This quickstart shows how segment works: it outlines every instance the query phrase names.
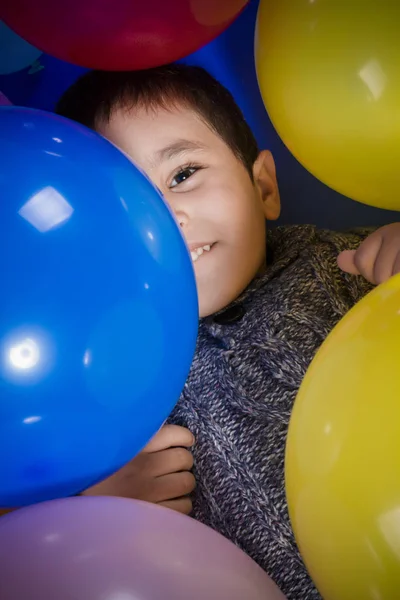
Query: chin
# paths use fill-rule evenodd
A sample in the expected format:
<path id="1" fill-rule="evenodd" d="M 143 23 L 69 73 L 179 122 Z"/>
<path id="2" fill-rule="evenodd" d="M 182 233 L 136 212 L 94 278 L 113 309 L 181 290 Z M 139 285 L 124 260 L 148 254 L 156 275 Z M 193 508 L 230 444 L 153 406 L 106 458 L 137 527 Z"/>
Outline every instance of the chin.
<path id="1" fill-rule="evenodd" d="M 203 318 L 211 316 L 221 311 L 227 307 L 233 300 L 229 301 L 224 301 L 222 298 L 218 301 L 216 298 L 215 301 L 210 301 L 210 299 L 206 302 L 199 301 L 199 318 Z"/>
<path id="2" fill-rule="evenodd" d="M 214 310 L 212 305 L 209 304 L 211 303 L 203 303 L 199 301 L 199 317 L 200 319 L 205 318 L 214 314 L 218 310 Z"/>

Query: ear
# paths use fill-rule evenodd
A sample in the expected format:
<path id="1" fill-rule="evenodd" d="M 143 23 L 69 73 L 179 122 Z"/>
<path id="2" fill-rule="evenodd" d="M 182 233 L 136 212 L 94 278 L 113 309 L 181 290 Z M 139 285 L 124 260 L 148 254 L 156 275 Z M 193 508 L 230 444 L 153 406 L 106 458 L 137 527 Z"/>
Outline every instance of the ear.
<path id="1" fill-rule="evenodd" d="M 260 196 L 263 206 L 265 218 L 268 220 L 276 220 L 280 214 L 280 198 L 278 185 L 276 176 L 276 172 L 274 160 L 270 151 L 264 150 L 258 156 L 253 166 L 253 174 L 254 182 L 260 194 Z"/>

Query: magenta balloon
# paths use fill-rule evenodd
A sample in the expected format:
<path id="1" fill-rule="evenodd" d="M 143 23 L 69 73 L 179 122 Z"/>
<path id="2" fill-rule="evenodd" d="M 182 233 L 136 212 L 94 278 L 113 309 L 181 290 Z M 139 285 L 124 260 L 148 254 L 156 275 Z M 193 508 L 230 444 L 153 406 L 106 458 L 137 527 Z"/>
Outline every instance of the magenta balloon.
<path id="1" fill-rule="evenodd" d="M 190 518 L 165 508 L 143 502 L 119 498 L 103 497 L 81 497 L 51 501 L 25 508 L 0 518 L 0 598 L 7 600 L 247 600 L 283 600 L 284 596 L 261 568 L 233 544 L 212 530 Z"/>

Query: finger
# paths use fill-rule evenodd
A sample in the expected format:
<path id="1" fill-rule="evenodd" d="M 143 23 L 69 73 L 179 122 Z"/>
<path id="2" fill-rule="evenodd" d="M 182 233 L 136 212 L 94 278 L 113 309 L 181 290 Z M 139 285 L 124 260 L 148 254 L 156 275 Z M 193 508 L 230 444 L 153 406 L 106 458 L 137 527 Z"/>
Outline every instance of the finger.
<path id="1" fill-rule="evenodd" d="M 173 473 L 159 477 L 154 480 L 154 486 L 152 492 L 152 502 L 161 502 L 181 497 L 190 494 L 195 488 L 195 479 L 192 473 L 188 472 L 182 472 L 180 473 Z"/>
<path id="2" fill-rule="evenodd" d="M 392 275 L 396 275 L 396 274 L 400 273 L 400 251 L 398 252 L 393 265 Z"/>
<path id="3" fill-rule="evenodd" d="M 194 444 L 194 435 L 186 428 L 175 425 L 164 425 L 159 431 L 150 441 L 144 449 L 143 452 L 157 452 L 164 449 L 176 446 L 189 447 Z"/>
<path id="4" fill-rule="evenodd" d="M 399 243 L 398 238 L 391 238 L 389 237 L 383 238 L 383 242 L 376 258 L 373 272 L 374 276 L 374 283 L 378 285 L 388 280 L 392 276 L 396 261 L 399 249 Z"/>
<path id="5" fill-rule="evenodd" d="M 355 253 L 354 260 L 355 265 L 361 275 L 370 282 L 374 284 L 376 283 L 374 271 L 375 269 L 375 263 L 380 252 L 383 242 L 383 237 L 381 233 L 377 232 L 371 235 L 363 242 Z"/>
<path id="6" fill-rule="evenodd" d="M 178 498 L 173 500 L 166 501 L 158 503 L 159 505 L 176 511 L 184 514 L 189 515 L 192 511 L 192 502 L 191 498 L 187 496 L 187 497 Z"/>
<path id="7" fill-rule="evenodd" d="M 345 272 L 354 275 L 358 275 L 360 274 L 355 264 L 354 259 L 356 251 L 354 250 L 347 250 L 342 252 L 338 255 L 337 262 L 340 269 Z"/>
<path id="8" fill-rule="evenodd" d="M 151 454 L 140 453 L 120 469 L 110 476 L 84 491 L 83 495 L 115 495 L 127 497 L 136 497 L 132 494 L 136 494 L 143 485 L 152 478 L 147 476 L 149 470 L 149 466 Z"/>
<path id="9" fill-rule="evenodd" d="M 161 451 L 148 454 L 148 463 L 147 461 L 148 474 L 155 477 L 183 471 L 190 471 L 193 466 L 193 456 L 187 449 L 180 447 L 175 448 L 171 448 Z"/>

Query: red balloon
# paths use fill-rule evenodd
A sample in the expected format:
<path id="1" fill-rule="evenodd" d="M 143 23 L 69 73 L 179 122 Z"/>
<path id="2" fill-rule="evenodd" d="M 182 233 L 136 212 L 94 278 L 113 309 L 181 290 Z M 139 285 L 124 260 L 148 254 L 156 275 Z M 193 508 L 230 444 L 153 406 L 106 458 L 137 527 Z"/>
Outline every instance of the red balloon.
<path id="1" fill-rule="evenodd" d="M 190 54 L 220 34 L 235 18 L 249 0 L 37 0 L 30 2 L 22 0 L 1 3 L 0 16 L 16 33 L 41 50 L 60 59 L 84 67 L 108 70 L 131 70 L 148 68 L 172 62 Z"/>

